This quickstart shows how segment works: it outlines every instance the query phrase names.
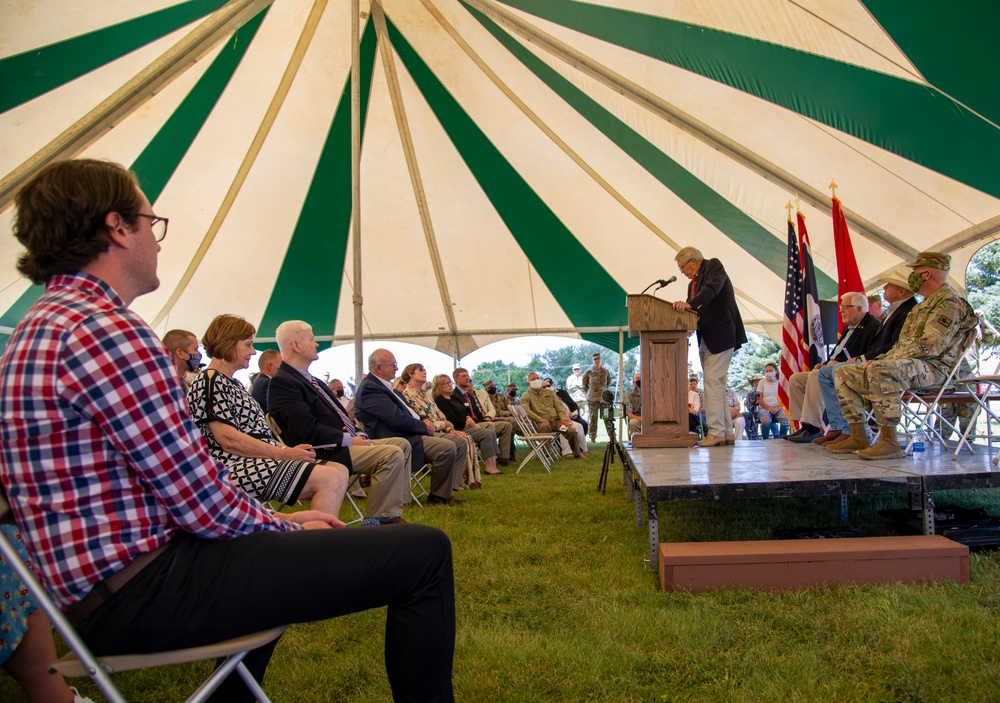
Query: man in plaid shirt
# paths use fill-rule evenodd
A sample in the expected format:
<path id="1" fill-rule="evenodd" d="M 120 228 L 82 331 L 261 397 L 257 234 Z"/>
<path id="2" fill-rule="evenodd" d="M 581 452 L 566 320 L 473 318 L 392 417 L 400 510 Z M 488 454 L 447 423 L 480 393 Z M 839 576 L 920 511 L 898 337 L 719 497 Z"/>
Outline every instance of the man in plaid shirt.
<path id="1" fill-rule="evenodd" d="M 451 673 L 454 644 L 454 595 L 450 543 L 441 531 L 416 525 L 346 530 L 336 517 L 315 511 L 275 515 L 229 482 L 226 468 L 212 459 L 187 410 L 182 385 L 160 340 L 128 306 L 135 298 L 158 288 L 157 257 L 168 220 L 156 216 L 131 173 L 109 162 L 80 160 L 51 163 L 18 193 L 15 236 L 27 250 L 18 261 L 19 271 L 46 289 L 15 330 L 0 361 L 0 478 L 44 582 L 96 654 L 152 651 L 201 645 L 288 623 L 312 621 L 388 604 L 386 666 L 395 699 L 452 701 Z M 212 700 L 249 700 L 253 698 L 238 676 L 231 676 Z M 274 643 L 249 654 L 245 661 L 259 681 L 273 649 Z"/>

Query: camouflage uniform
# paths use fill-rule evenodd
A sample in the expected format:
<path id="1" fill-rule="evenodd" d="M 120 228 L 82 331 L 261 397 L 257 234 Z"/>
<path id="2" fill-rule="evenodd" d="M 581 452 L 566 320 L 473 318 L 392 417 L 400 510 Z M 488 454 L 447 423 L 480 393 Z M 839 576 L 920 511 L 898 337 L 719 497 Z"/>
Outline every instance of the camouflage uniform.
<path id="1" fill-rule="evenodd" d="M 864 423 L 864 396 L 868 395 L 871 399 L 876 419 L 880 425 L 896 425 L 901 417 L 901 391 L 913 388 L 930 388 L 942 383 L 970 342 L 978 321 L 970 305 L 946 284 L 915 307 L 907 317 L 896 344 L 887 352 L 868 364 L 845 364 L 836 366 L 835 377 L 838 395 L 845 420 L 852 424 Z"/>
<path id="2" fill-rule="evenodd" d="M 603 392 L 611 386 L 612 380 L 611 375 L 607 368 L 603 367 L 597 368 L 591 366 L 583 375 L 583 387 L 587 394 L 587 403 L 589 410 L 589 426 L 590 442 L 596 441 L 597 421 L 600 417 L 599 409 Z"/>
<path id="3" fill-rule="evenodd" d="M 626 414 L 634 414 L 641 417 L 642 412 L 641 393 L 641 389 L 634 387 L 624 395 L 623 401 L 625 408 Z M 641 420 L 629 419 L 628 420 L 629 435 L 641 432 Z"/>

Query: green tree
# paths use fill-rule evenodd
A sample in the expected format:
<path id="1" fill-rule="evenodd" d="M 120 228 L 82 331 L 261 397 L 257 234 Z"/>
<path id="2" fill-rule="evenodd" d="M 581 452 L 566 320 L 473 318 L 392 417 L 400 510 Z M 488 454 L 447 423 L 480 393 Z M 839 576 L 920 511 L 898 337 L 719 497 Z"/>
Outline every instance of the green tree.
<path id="1" fill-rule="evenodd" d="M 748 342 L 735 352 L 729 370 L 729 387 L 739 389 L 750 386 L 750 379 L 755 374 L 763 374 L 764 365 L 769 362 L 777 364 L 780 362 L 780 347 L 770 339 L 753 333 L 748 333 Z"/>
<path id="2" fill-rule="evenodd" d="M 968 301 L 977 312 L 983 312 L 994 327 L 1000 328 L 1000 241 L 994 241 L 980 249 L 971 259 L 966 274 L 966 284 Z M 1000 340 L 994 337 L 987 340 L 987 345 L 995 350 L 1000 345 Z"/>

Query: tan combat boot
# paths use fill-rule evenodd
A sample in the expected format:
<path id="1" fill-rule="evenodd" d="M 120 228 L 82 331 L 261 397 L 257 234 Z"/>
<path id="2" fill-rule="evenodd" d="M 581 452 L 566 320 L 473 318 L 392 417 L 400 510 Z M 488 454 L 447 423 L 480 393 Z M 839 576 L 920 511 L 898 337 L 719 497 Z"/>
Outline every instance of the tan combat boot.
<path id="1" fill-rule="evenodd" d="M 896 424 L 891 425 L 882 425 L 879 441 L 873 446 L 865 450 L 857 451 L 860 458 L 871 460 L 900 458 L 906 456 L 906 451 L 898 444 Z"/>
<path id="2" fill-rule="evenodd" d="M 851 434 L 847 436 L 842 436 L 838 439 L 822 446 L 829 452 L 840 454 L 853 453 L 863 449 L 868 449 L 871 445 L 868 439 L 865 423 L 850 423 Z"/>

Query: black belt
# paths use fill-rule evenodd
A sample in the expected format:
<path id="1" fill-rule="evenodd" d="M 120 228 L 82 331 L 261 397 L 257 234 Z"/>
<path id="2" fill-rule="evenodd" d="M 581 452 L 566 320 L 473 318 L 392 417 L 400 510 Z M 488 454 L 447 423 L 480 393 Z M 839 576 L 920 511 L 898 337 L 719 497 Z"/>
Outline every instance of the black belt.
<path id="1" fill-rule="evenodd" d="M 75 626 L 82 622 L 101 605 L 110 599 L 114 594 L 120 590 L 145 567 L 167 549 L 169 542 L 153 550 L 142 554 L 121 570 L 94 585 L 89 593 L 81 600 L 69 606 L 66 610 L 67 619 Z"/>

